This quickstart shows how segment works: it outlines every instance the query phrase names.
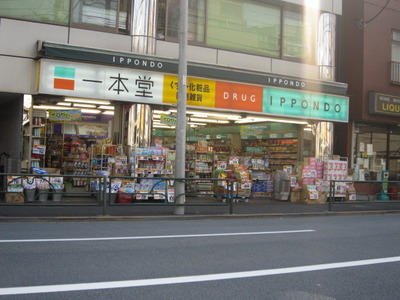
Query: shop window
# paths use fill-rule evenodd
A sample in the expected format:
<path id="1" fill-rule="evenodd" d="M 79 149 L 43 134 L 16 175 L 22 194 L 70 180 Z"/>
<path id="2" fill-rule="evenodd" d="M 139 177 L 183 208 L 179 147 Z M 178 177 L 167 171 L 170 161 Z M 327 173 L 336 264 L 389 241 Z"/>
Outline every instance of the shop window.
<path id="1" fill-rule="evenodd" d="M 392 35 L 391 64 L 391 80 L 393 83 L 400 84 L 400 31 L 392 31 Z"/>
<path id="2" fill-rule="evenodd" d="M 18 19 L 64 25 L 68 25 L 69 21 L 69 16 L 70 0 L 49 0 L 45 1 L 29 0 L 21 0 L 17 1 L 0 1 L 0 16 Z"/>
<path id="3" fill-rule="evenodd" d="M 71 12 L 72 10 L 71 26 L 81 28 L 92 30 L 97 30 L 125 34 L 129 33 L 130 3 L 132 1 L 126 0 L 72 0 L 72 5 Z"/>
<path id="4" fill-rule="evenodd" d="M 315 62 L 315 47 L 311 46 L 316 44 L 317 22 L 319 18 L 319 12 L 315 10 L 308 10 L 300 11 L 299 7 L 291 5 L 280 6 L 254 1 L 230 0 L 189 0 L 188 39 L 189 43 L 240 52 L 311 63 Z M 179 0 L 162 0 L 158 4 L 157 38 L 169 41 L 178 41 L 179 25 Z"/>

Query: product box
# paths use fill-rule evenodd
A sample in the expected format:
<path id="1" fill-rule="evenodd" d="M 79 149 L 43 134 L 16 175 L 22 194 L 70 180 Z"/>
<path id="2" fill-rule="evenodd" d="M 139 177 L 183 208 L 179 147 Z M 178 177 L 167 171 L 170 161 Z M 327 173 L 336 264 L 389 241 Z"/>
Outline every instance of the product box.
<path id="1" fill-rule="evenodd" d="M 302 189 L 292 189 L 290 195 L 290 202 L 304 202 L 303 198 L 302 197 Z"/>
<path id="2" fill-rule="evenodd" d="M 6 193 L 6 198 L 5 196 L 6 203 L 24 203 L 24 195 L 21 193 Z"/>
<path id="3" fill-rule="evenodd" d="M 60 169 L 54 168 L 44 168 L 44 170 L 48 173 L 46 174 L 51 174 L 56 175 L 60 174 Z"/>

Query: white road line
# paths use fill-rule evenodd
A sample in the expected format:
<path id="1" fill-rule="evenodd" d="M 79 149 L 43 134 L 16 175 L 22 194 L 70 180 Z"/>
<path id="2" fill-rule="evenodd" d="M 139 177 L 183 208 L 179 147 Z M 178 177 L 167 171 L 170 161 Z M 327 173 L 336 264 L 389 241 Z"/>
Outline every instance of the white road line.
<path id="1" fill-rule="evenodd" d="M 285 268 L 271 269 L 251 271 L 213 274 L 189 276 L 135 280 L 115 281 L 104 282 L 84 283 L 73 284 L 51 285 L 19 287 L 0 288 L 0 295 L 12 295 L 29 294 L 78 291 L 89 290 L 124 288 L 176 284 L 223 280 L 245 278 L 276 275 L 315 271 L 362 266 L 385 263 L 400 262 L 400 256 L 395 257 L 391 257 L 363 260 L 323 264 Z"/>
<path id="2" fill-rule="evenodd" d="M 292 230 L 290 231 L 280 231 L 258 232 L 253 232 L 231 233 L 226 233 L 204 234 L 176 235 L 154 236 L 143 236 L 121 237 L 114 237 L 92 238 L 77 238 L 55 239 L 27 239 L 5 240 L 0 240 L 0 243 L 19 243 L 42 242 L 63 242 L 86 241 L 97 241 L 120 240 L 132 240 L 155 239 L 183 238 L 211 237 L 230 236 L 258 235 L 278 234 L 299 233 L 315 232 L 315 230 Z"/>

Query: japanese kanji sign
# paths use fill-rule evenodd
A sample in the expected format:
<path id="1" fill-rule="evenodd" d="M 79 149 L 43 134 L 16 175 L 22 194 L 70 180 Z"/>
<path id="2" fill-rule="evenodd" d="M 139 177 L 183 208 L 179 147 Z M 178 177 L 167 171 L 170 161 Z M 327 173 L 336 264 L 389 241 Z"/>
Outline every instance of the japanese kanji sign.
<path id="1" fill-rule="evenodd" d="M 186 96 L 187 104 L 188 105 L 207 107 L 215 107 L 215 89 L 216 83 L 215 81 L 195 78 L 187 78 Z M 164 103 L 170 103 L 174 104 L 177 103 L 178 97 L 178 77 L 171 75 L 165 75 L 164 80 L 164 92 L 163 97 Z"/>
<path id="2" fill-rule="evenodd" d="M 128 101 L 146 103 L 162 103 L 163 74 L 138 70 L 95 65 L 75 62 L 71 63 L 42 59 L 40 63 L 40 74 L 39 93 L 44 93 L 68 96 L 83 97 L 112 100 Z"/>

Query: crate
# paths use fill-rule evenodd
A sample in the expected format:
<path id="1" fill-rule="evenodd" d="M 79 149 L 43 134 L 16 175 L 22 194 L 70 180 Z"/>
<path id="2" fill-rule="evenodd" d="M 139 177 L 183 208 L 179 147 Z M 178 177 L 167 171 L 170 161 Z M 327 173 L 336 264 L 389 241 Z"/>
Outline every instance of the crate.
<path id="1" fill-rule="evenodd" d="M 24 203 L 24 199 L 25 199 L 23 194 L 21 193 L 6 193 L 6 198 L 5 196 L 6 203 Z"/>

